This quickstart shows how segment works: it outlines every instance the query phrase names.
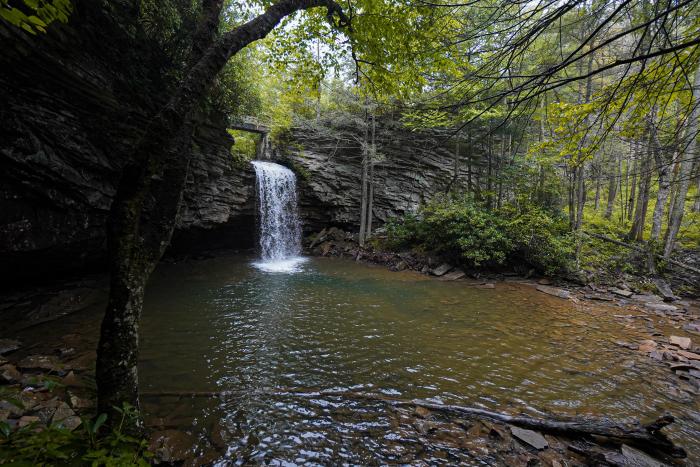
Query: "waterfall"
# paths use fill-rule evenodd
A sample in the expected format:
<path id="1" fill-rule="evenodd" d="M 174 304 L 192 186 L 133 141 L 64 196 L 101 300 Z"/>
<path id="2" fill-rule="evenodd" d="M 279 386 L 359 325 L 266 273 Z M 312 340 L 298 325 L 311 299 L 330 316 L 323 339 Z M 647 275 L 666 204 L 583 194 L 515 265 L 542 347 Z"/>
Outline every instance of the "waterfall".
<path id="1" fill-rule="evenodd" d="M 261 260 L 253 264 L 260 269 L 269 272 L 295 272 L 304 259 L 299 256 L 301 252 L 301 229 L 298 212 L 295 174 L 284 166 L 270 162 L 262 161 L 252 161 L 256 174 L 256 182 L 258 193 L 258 210 L 260 230 L 260 246 Z"/>

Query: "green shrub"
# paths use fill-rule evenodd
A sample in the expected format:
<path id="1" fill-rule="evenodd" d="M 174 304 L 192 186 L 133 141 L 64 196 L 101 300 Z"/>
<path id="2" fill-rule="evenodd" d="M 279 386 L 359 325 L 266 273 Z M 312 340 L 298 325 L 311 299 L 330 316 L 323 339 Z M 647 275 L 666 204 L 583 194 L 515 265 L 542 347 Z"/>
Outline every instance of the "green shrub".
<path id="1" fill-rule="evenodd" d="M 150 466 L 149 460 L 152 456 L 147 450 L 147 440 L 128 433 L 126 428 L 135 424 L 138 417 L 136 409 L 126 403 L 121 409 L 117 409 L 121 415 L 121 420 L 101 436 L 97 434 L 107 419 L 106 415 L 102 414 L 93 420 L 82 417 L 82 424 L 76 430 L 72 431 L 62 426 L 60 422 L 45 426 L 41 426 L 35 423 L 17 429 L 13 431 L 7 422 L 0 422 L 0 464 L 23 466 L 84 465 L 97 466 Z"/>
<path id="2" fill-rule="evenodd" d="M 491 211 L 469 198 L 449 199 L 436 200 L 426 205 L 416 214 L 392 220 L 387 225 L 387 246 L 392 249 L 411 248 L 427 250 L 453 258 L 468 267 L 477 267 L 525 263 L 547 274 L 567 272 L 574 247 L 566 230 L 566 223 L 561 219 L 555 218 L 540 208 L 529 206 L 516 208 L 511 206 Z"/>

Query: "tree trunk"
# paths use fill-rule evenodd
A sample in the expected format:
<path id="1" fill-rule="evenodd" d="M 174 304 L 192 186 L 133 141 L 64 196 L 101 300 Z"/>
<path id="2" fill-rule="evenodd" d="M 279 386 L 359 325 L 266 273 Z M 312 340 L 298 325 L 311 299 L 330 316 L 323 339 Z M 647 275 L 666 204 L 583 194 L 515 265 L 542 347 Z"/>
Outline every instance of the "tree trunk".
<path id="1" fill-rule="evenodd" d="M 636 141 L 631 144 L 633 145 L 631 153 L 632 159 L 627 165 L 628 172 L 630 168 L 630 163 L 632 164 L 631 171 L 631 181 L 629 181 L 629 196 L 627 208 L 627 218 L 631 220 L 635 212 L 636 192 L 638 173 L 640 169 L 640 156 L 639 145 Z"/>
<path id="2" fill-rule="evenodd" d="M 107 309 L 103 320 L 98 348 L 96 375 L 99 411 L 111 414 L 125 402 L 138 407 L 138 377 L 137 373 L 139 321 L 143 304 L 144 289 L 150 275 L 169 243 L 184 188 L 189 160 L 182 152 L 189 154 L 190 119 L 193 112 L 200 104 L 211 84 L 230 58 L 249 44 L 266 36 L 286 16 L 296 11 L 321 6 L 328 7 L 330 17 L 336 14 L 345 25 L 348 21 L 338 5 L 329 0 L 282 0 L 268 7 L 264 13 L 229 32 L 213 43 L 219 22 L 222 0 L 206 0 L 202 2 L 204 18 L 193 38 L 192 66 L 180 86 L 173 92 L 169 101 L 148 124 L 142 137 L 135 147 L 130 160 L 123 172 L 111 209 L 107 236 L 110 256 L 111 286 Z"/>
<path id="3" fill-rule="evenodd" d="M 614 209 L 615 200 L 616 198 L 620 175 L 619 170 L 619 157 L 614 156 L 613 163 L 613 167 L 612 174 L 609 175 L 608 192 L 606 210 L 604 215 L 605 219 L 611 219 L 612 214 Z"/>
<path id="4" fill-rule="evenodd" d="M 638 191 L 638 197 L 634 214 L 632 226 L 628 235 L 629 239 L 634 240 L 642 241 L 644 236 L 644 229 L 648 205 L 648 201 L 651 182 L 652 137 L 650 128 L 647 140 L 647 151 L 638 167 L 640 167 Z"/>
<path id="5" fill-rule="evenodd" d="M 365 97 L 365 110 L 362 149 L 361 178 L 360 222 L 358 242 L 360 246 L 364 246 L 365 242 L 365 237 L 367 222 L 368 186 L 367 180 L 368 176 L 369 142 L 369 122 L 368 99 Z"/>
<path id="6" fill-rule="evenodd" d="M 658 177 L 658 187 L 656 203 L 652 216 L 652 223 L 649 241 L 653 243 L 658 242 L 661 231 L 663 217 L 670 190 L 670 164 L 662 154 L 662 150 L 655 127 L 652 129 L 653 139 L 653 151 Z M 652 244 L 649 248 L 653 248 Z"/>
<path id="7" fill-rule="evenodd" d="M 693 107 L 687 123 L 686 134 L 690 140 L 686 147 L 691 149 L 689 155 L 686 151 L 681 155 L 682 159 L 680 167 L 679 176 L 680 183 L 674 204 L 672 208 L 670 220 L 666 237 L 666 243 L 664 247 L 664 257 L 668 258 L 671 254 L 675 246 L 676 238 L 681 226 L 683 218 L 686 198 L 692 176 L 693 158 L 691 155 L 695 149 L 694 154 L 700 153 L 700 142 L 698 139 L 698 121 L 700 117 L 700 66 L 698 66 L 695 73 L 692 92 L 691 104 Z"/>
<path id="8" fill-rule="evenodd" d="M 370 237 L 372 233 L 373 209 L 374 185 L 374 168 L 376 157 L 376 111 L 373 110 L 372 119 L 371 150 L 370 154 L 369 169 L 368 192 L 367 215 L 367 221 L 366 238 Z"/>

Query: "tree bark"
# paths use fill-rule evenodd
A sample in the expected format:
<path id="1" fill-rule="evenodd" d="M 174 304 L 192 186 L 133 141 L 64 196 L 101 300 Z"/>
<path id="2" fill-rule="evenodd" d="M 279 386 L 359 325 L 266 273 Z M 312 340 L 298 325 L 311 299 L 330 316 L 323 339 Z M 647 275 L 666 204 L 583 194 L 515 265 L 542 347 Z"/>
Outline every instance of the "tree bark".
<path id="1" fill-rule="evenodd" d="M 125 402 L 139 408 L 137 367 L 139 322 L 143 303 L 144 291 L 148 278 L 168 245 L 174 228 L 186 177 L 189 160 L 182 152 L 189 154 L 190 118 L 216 77 L 230 57 L 254 41 L 264 38 L 285 17 L 299 10 L 322 6 L 327 8 L 330 16 L 337 15 L 341 23 L 347 25 L 348 21 L 339 6 L 331 0 L 282 0 L 269 6 L 264 13 L 231 31 L 214 42 L 222 4 L 221 0 L 205 0 L 202 4 L 202 20 L 193 38 L 191 67 L 182 83 L 173 93 L 169 101 L 148 124 L 142 137 L 133 150 L 131 159 L 124 170 L 111 208 L 108 232 L 111 277 L 109 301 L 102 325 L 98 349 L 96 374 L 99 411 L 111 414 Z"/>
<path id="2" fill-rule="evenodd" d="M 634 213 L 633 222 L 628 237 L 628 239 L 642 241 L 644 236 L 644 225 L 645 225 L 651 181 L 652 137 L 650 128 L 647 140 L 647 151 L 639 165 L 640 172 L 638 176 L 638 196 Z"/>
<path id="3" fill-rule="evenodd" d="M 656 164 L 656 168 L 658 176 L 658 187 L 656 203 L 652 216 L 652 223 L 649 240 L 652 244 L 650 248 L 654 247 L 653 243 L 655 243 L 659 240 L 665 208 L 671 188 L 670 181 L 670 162 L 662 155 L 663 149 L 659 141 L 656 129 L 652 128 L 653 153 Z"/>
<path id="4" fill-rule="evenodd" d="M 619 157 L 614 155 L 613 161 L 613 165 L 612 172 L 609 176 L 608 191 L 607 201 L 605 213 L 604 218 L 610 220 L 614 209 L 615 200 L 617 195 L 617 191 L 620 180 L 619 165 Z"/>

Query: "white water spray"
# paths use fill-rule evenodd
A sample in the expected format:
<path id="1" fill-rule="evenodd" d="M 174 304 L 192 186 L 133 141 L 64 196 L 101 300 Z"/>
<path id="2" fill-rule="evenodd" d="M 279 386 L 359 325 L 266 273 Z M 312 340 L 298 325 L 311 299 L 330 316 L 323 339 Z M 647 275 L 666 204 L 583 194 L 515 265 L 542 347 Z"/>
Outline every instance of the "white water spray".
<path id="1" fill-rule="evenodd" d="M 261 260 L 253 264 L 260 269 L 269 272 L 294 272 L 305 259 L 300 256 L 301 250 L 301 226 L 299 221 L 296 190 L 296 178 L 294 173 L 284 166 L 270 162 L 260 161 L 252 161 L 256 174 L 258 194 L 258 211 L 260 223 L 260 238 Z"/>

